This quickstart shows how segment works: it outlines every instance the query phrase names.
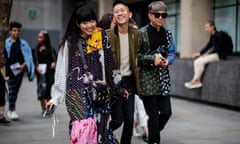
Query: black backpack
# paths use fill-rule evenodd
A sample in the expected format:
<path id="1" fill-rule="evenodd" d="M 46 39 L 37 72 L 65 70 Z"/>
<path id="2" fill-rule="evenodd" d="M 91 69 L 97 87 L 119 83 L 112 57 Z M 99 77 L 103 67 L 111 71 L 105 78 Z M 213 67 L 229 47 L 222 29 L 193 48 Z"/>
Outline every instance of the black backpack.
<path id="1" fill-rule="evenodd" d="M 224 45 L 224 51 L 227 55 L 231 55 L 233 52 L 233 44 L 231 36 L 226 32 L 222 31 L 220 31 L 221 35 L 222 35 L 225 42 Z"/>

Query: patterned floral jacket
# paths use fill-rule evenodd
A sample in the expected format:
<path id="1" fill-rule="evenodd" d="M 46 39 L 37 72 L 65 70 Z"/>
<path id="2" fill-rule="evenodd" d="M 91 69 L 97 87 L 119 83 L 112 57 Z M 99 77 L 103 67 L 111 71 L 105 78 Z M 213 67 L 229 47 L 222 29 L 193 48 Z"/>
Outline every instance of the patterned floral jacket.
<path id="1" fill-rule="evenodd" d="M 151 25 L 147 25 L 139 30 L 142 32 L 142 33 L 140 41 L 140 45 L 137 54 L 138 52 L 138 58 L 140 89 L 140 95 L 143 96 L 159 95 L 166 96 L 169 94 L 170 90 L 170 79 L 169 72 L 168 68 L 166 68 L 158 67 L 154 66 L 154 58 L 155 58 L 154 54 L 151 54 L 151 52 L 148 33 L 148 29 Z M 169 64 L 172 64 L 174 60 L 175 56 L 175 47 L 172 34 L 170 31 L 162 27 L 162 29 L 164 29 L 166 36 L 166 44 L 164 44 L 164 46 L 161 51 L 165 51 L 166 55 L 166 57 L 169 61 Z"/>

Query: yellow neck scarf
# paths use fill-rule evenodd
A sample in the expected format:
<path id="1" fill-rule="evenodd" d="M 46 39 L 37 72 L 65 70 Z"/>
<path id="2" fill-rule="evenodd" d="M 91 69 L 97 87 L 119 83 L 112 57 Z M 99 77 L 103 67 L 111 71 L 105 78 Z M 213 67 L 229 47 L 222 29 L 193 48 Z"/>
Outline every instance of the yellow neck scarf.
<path id="1" fill-rule="evenodd" d="M 89 54 L 93 52 L 94 51 L 96 51 L 102 49 L 102 29 L 98 28 L 95 28 L 92 34 L 91 38 L 88 39 L 87 52 L 87 54 Z"/>

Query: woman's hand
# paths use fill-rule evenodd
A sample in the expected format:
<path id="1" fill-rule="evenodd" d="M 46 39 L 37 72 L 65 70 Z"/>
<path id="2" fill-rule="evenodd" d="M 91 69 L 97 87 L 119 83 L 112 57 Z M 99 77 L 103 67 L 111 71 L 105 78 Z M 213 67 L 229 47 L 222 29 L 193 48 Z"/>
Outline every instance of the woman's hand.
<path id="1" fill-rule="evenodd" d="M 129 94 L 127 90 L 125 90 L 124 93 L 123 97 L 127 99 L 128 99 Z"/>
<path id="2" fill-rule="evenodd" d="M 46 104 L 46 109 L 52 110 L 55 109 L 56 106 L 50 101 L 49 100 Z"/>
<path id="3" fill-rule="evenodd" d="M 56 65 L 56 63 L 54 62 L 52 62 L 50 68 L 51 69 L 55 69 Z"/>
<path id="4" fill-rule="evenodd" d="M 36 72 L 40 75 L 42 75 L 42 70 L 37 67 L 36 70 Z"/>

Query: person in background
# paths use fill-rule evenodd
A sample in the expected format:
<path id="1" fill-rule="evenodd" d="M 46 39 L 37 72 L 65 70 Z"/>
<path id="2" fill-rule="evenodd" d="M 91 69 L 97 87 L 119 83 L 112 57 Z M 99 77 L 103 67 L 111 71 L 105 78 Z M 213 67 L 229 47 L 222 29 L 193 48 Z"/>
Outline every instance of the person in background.
<path id="1" fill-rule="evenodd" d="M 101 19 L 98 23 L 97 26 L 103 28 L 105 30 L 112 28 L 115 26 L 115 21 L 113 17 L 113 14 L 111 13 L 107 13 L 103 15 Z"/>
<path id="2" fill-rule="evenodd" d="M 137 49 L 138 43 L 140 36 L 140 31 L 129 26 L 129 20 L 132 16 L 132 13 L 131 13 L 127 3 L 120 0 L 118 0 L 113 3 L 113 14 L 116 24 L 114 28 L 106 30 L 107 35 L 108 35 L 111 47 L 112 47 L 114 59 L 116 61 L 117 67 L 120 71 L 122 77 L 121 86 L 126 88 L 129 93 L 128 99 L 122 99 L 115 96 L 112 97 L 111 114 L 112 119 L 109 126 L 113 131 L 120 127 L 123 122 L 124 122 L 120 143 L 123 144 L 131 144 L 131 140 L 133 131 L 133 125 L 134 117 L 133 119 L 134 111 L 134 95 L 137 93 L 139 85 L 138 78 L 138 70 L 136 64 Z"/>
<path id="3" fill-rule="evenodd" d="M 145 110 L 142 100 L 140 99 L 138 95 L 135 95 L 134 112 L 134 117 L 133 132 L 133 136 L 140 136 L 142 135 L 142 139 L 146 142 L 148 142 L 148 132 L 147 121 L 148 117 Z M 137 29 L 139 28 L 136 22 L 133 18 L 130 18 L 129 22 L 129 26 L 133 28 Z M 143 132 L 143 134 L 142 134 L 138 131 L 139 129 L 137 128 L 141 128 L 141 129 Z"/>
<path id="4" fill-rule="evenodd" d="M 9 124 L 10 122 L 4 115 L 4 109 L 6 102 L 5 98 L 5 94 L 7 94 L 6 80 L 8 80 L 5 77 L 5 67 L 3 66 L 4 67 L 0 67 L 0 124 Z"/>
<path id="5" fill-rule="evenodd" d="M 5 46 L 8 60 L 7 65 L 10 69 L 6 69 L 6 76 L 9 90 L 8 97 L 9 109 L 7 115 L 9 119 L 13 119 L 14 120 L 19 118 L 19 116 L 16 111 L 16 103 L 18 95 L 19 90 L 21 85 L 25 69 L 27 71 L 29 80 L 32 81 L 34 78 L 35 70 L 35 66 L 33 60 L 32 54 L 32 50 L 27 42 L 19 37 L 22 24 L 18 22 L 10 22 L 10 35 L 5 41 Z"/>
<path id="6" fill-rule="evenodd" d="M 206 31 L 210 34 L 210 38 L 207 44 L 200 52 L 194 53 L 192 54 L 192 58 L 195 59 L 194 62 L 194 75 L 191 81 L 184 83 L 184 86 L 189 89 L 198 88 L 202 87 L 202 84 L 201 79 L 204 71 L 207 64 L 219 61 L 221 59 L 226 59 L 227 55 L 227 54 L 224 50 L 226 46 L 226 38 L 225 40 L 221 32 L 217 31 L 214 21 L 210 20 L 206 22 L 205 27 L 205 31 Z"/>
<path id="7" fill-rule="evenodd" d="M 142 100 L 147 114 L 149 118 L 148 121 L 149 139 L 148 144 L 160 144 L 160 133 L 164 128 L 170 117 L 172 113 L 171 106 L 169 91 L 170 91 L 170 78 L 169 73 L 168 66 L 173 63 L 175 56 L 175 45 L 173 39 L 172 33 L 168 30 L 163 27 L 164 24 L 168 15 L 167 12 L 167 7 L 165 3 L 161 1 L 152 1 L 148 6 L 148 16 L 150 23 L 139 30 L 142 32 L 141 37 L 139 44 L 138 55 L 138 61 L 140 85 L 140 91 L 139 95 Z"/>
<path id="8" fill-rule="evenodd" d="M 110 111 L 110 102 L 109 100 L 108 85 L 112 93 L 113 92 L 117 93 L 119 96 L 127 98 L 129 93 L 124 89 L 119 87 L 119 78 L 117 81 L 113 75 L 116 68 L 112 53 L 111 47 L 109 44 L 108 38 L 103 29 L 96 27 L 97 23 L 97 17 L 93 9 L 86 3 L 81 3 L 74 9 L 59 49 L 56 67 L 54 83 L 52 87 L 51 94 L 52 98 L 47 104 L 47 108 L 51 110 L 55 108 L 65 97 L 65 102 L 68 113 L 70 117 L 70 123 L 69 128 L 71 144 L 81 144 L 79 143 L 88 144 L 113 144 L 118 143 L 113 139 L 111 131 L 108 128 L 108 123 Z"/>
<path id="9" fill-rule="evenodd" d="M 34 60 L 36 69 L 37 81 L 37 90 L 38 100 L 40 101 L 42 113 L 43 114 L 41 114 L 44 118 L 45 114 L 49 115 L 46 112 L 46 105 L 47 101 L 51 99 L 51 95 L 50 92 L 52 85 L 54 81 L 54 76 L 56 61 L 57 59 L 55 49 L 52 47 L 49 34 L 48 33 L 46 30 L 42 30 L 38 33 L 37 38 L 38 43 L 37 45 L 33 52 Z"/>
<path id="10" fill-rule="evenodd" d="M 142 136 L 142 139 L 146 142 L 148 142 L 148 132 L 147 121 L 148 117 L 145 110 L 142 100 L 140 99 L 138 95 L 135 95 L 135 100 L 134 117 L 133 134 L 133 136 Z M 141 132 L 140 134 L 140 130 L 144 133 L 142 134 Z M 138 129 L 139 128 L 141 129 Z"/>

